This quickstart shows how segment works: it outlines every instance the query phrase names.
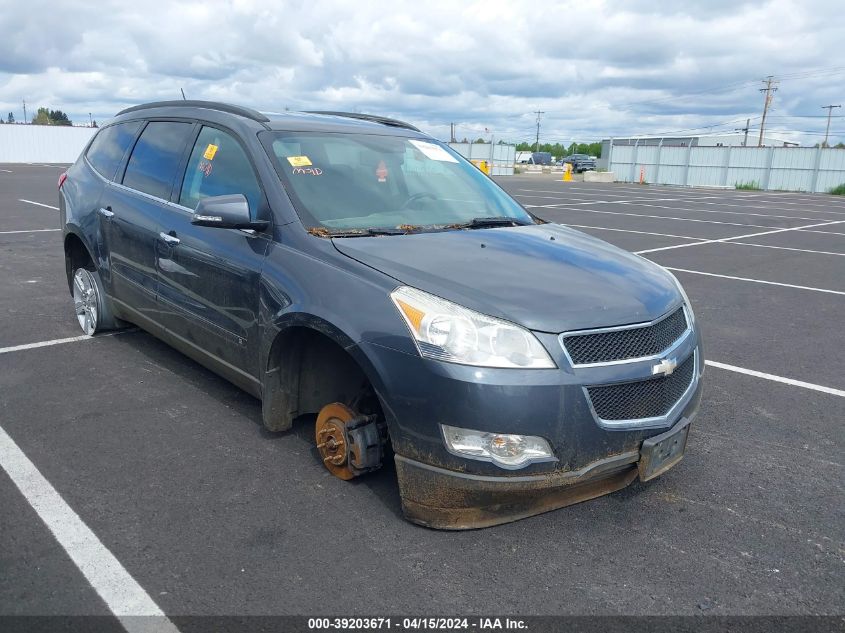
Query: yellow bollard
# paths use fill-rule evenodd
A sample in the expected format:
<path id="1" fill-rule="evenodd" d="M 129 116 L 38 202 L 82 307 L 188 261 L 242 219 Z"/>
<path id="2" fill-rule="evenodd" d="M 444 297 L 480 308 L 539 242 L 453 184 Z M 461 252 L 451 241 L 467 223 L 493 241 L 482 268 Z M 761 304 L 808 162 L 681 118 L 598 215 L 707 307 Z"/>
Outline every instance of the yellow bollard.
<path id="1" fill-rule="evenodd" d="M 484 173 L 490 175 L 489 163 L 485 160 L 471 159 L 471 161 L 478 169 Z"/>
<path id="2" fill-rule="evenodd" d="M 563 173 L 562 180 L 568 182 L 572 181 L 571 170 L 572 172 L 572 166 L 569 162 L 564 164 L 564 169 Z"/>

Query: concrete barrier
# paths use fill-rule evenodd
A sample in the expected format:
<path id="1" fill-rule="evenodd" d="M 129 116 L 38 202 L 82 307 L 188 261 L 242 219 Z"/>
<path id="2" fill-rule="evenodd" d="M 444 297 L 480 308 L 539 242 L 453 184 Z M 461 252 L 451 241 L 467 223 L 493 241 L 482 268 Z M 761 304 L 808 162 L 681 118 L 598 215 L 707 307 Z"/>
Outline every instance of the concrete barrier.
<path id="1" fill-rule="evenodd" d="M 610 183 L 615 182 L 615 180 L 613 172 L 601 172 L 587 171 L 583 173 L 584 178 L 584 182 L 593 182 Z"/>

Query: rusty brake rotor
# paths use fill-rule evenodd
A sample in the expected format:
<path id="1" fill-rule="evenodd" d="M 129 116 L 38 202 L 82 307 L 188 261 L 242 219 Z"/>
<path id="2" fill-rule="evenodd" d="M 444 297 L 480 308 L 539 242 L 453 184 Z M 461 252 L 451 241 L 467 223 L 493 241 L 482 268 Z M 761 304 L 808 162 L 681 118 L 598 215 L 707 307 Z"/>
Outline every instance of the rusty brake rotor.
<path id="1" fill-rule="evenodd" d="M 346 405 L 339 403 L 331 403 L 323 407 L 318 414 L 315 430 L 317 447 L 325 465 L 330 472 L 341 479 L 348 480 L 354 478 L 357 473 L 353 471 L 348 459 L 349 449 L 349 439 L 346 428 L 347 423 L 356 418 L 356 413 Z"/>

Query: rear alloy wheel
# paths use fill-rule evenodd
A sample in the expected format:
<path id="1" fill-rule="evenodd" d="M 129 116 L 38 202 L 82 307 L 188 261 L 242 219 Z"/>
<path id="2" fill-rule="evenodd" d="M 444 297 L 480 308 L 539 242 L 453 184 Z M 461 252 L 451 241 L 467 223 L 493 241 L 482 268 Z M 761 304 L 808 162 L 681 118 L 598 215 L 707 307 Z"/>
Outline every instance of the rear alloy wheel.
<path id="1" fill-rule="evenodd" d="M 81 328 L 86 335 L 92 335 L 101 329 L 102 301 L 97 281 L 95 277 L 96 273 L 80 267 L 75 271 L 73 279 L 73 297 L 76 315 Z"/>

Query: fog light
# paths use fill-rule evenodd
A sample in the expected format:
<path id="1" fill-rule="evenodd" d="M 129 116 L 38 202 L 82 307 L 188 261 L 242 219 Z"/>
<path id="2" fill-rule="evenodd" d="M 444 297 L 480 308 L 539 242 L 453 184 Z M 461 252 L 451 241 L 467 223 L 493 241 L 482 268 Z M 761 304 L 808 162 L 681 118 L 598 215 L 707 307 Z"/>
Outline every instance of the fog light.
<path id="1" fill-rule="evenodd" d="M 445 425 L 441 425 L 447 449 L 452 453 L 460 456 L 494 463 L 498 466 L 508 469 L 517 469 L 536 462 L 554 461 L 555 457 L 547 441 L 541 437 L 513 434 L 490 433 Z"/>

